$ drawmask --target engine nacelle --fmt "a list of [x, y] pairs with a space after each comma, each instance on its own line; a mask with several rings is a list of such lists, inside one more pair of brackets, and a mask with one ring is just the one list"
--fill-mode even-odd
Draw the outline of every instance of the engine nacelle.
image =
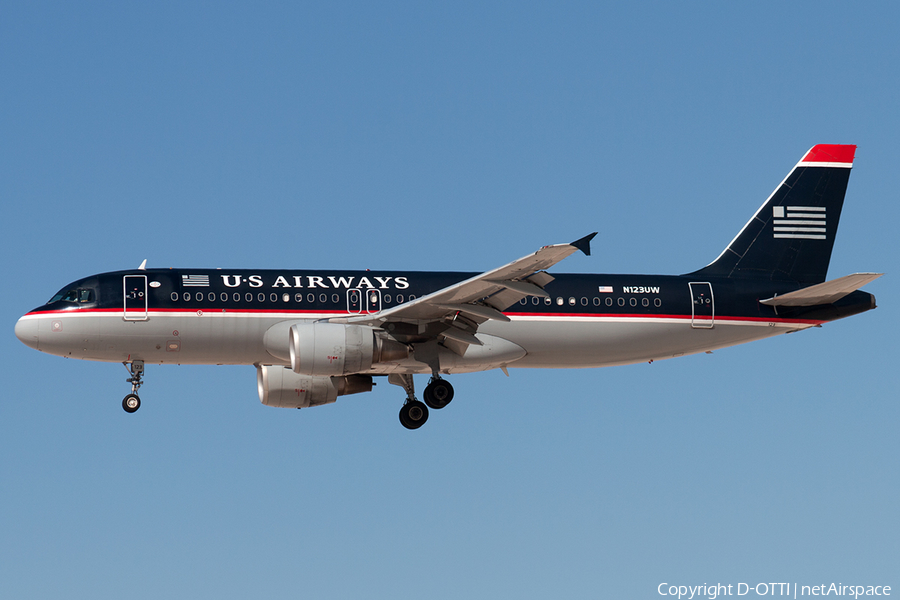
[[363, 372], [371, 368], [373, 363], [406, 359], [410, 353], [408, 347], [395, 341], [383, 339], [375, 335], [374, 329], [365, 326], [318, 322], [298, 323], [291, 326], [289, 336], [289, 345], [291, 368], [297, 374], [311, 376], [337, 376]]
[[287, 367], [277, 366], [261, 365], [257, 367], [258, 377], [258, 389], [260, 400], [266, 406], [293, 408], [305, 408], [335, 402], [338, 396], [371, 391], [374, 384], [371, 376], [353, 375], [342, 377], [321, 377], [298, 375]]

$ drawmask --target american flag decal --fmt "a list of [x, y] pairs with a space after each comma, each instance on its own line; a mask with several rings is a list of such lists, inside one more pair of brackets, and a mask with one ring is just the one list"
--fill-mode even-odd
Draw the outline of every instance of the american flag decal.
[[774, 206], [773, 211], [774, 238], [803, 239], [809, 239], [826, 240], [826, 208], [809, 206]]
[[184, 287], [209, 287], [209, 275], [182, 275], [182, 283]]

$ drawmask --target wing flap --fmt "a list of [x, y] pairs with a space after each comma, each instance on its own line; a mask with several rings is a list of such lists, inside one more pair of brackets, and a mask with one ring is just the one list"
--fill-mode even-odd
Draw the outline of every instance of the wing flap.
[[790, 293], [759, 301], [763, 304], [770, 306], [786, 306], [797, 307], [830, 304], [853, 292], [883, 275], [882, 273], [856, 273], [833, 280], [811, 286]]
[[478, 320], [496, 320], [506, 322], [510, 322], [509, 318], [501, 312], [489, 306], [474, 304], [451, 304], [447, 305], [438, 305], [449, 311], [455, 311], [460, 312], [470, 317], [474, 317]]

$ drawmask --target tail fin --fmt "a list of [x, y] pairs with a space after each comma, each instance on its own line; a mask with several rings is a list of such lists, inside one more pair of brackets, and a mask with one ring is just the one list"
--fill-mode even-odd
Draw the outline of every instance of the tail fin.
[[810, 149], [718, 258], [708, 266], [690, 274], [703, 277], [755, 278], [796, 281], [805, 284], [821, 283], [825, 280], [850, 173], [856, 149], [856, 145], [817, 145]]

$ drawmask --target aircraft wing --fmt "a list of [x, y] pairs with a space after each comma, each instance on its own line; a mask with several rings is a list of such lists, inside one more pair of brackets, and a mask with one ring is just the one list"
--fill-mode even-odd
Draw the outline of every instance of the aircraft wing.
[[431, 328], [433, 336], [456, 341], [457, 345], [447, 344], [462, 353], [469, 344], [482, 345], [474, 335], [478, 325], [488, 320], [510, 321], [502, 311], [526, 296], [549, 296], [542, 287], [555, 279], [544, 271], [578, 250], [590, 255], [590, 242], [596, 232], [570, 243], [546, 246], [531, 254], [498, 268], [373, 315], [348, 318], [347, 323], [362, 323], [378, 327], [391, 322], [418, 324], [424, 333], [426, 323], [442, 322], [446, 327]]
[[804, 288], [799, 290], [759, 301], [763, 304], [771, 306], [813, 306], [833, 303], [883, 275], [879, 273], [856, 273]]

